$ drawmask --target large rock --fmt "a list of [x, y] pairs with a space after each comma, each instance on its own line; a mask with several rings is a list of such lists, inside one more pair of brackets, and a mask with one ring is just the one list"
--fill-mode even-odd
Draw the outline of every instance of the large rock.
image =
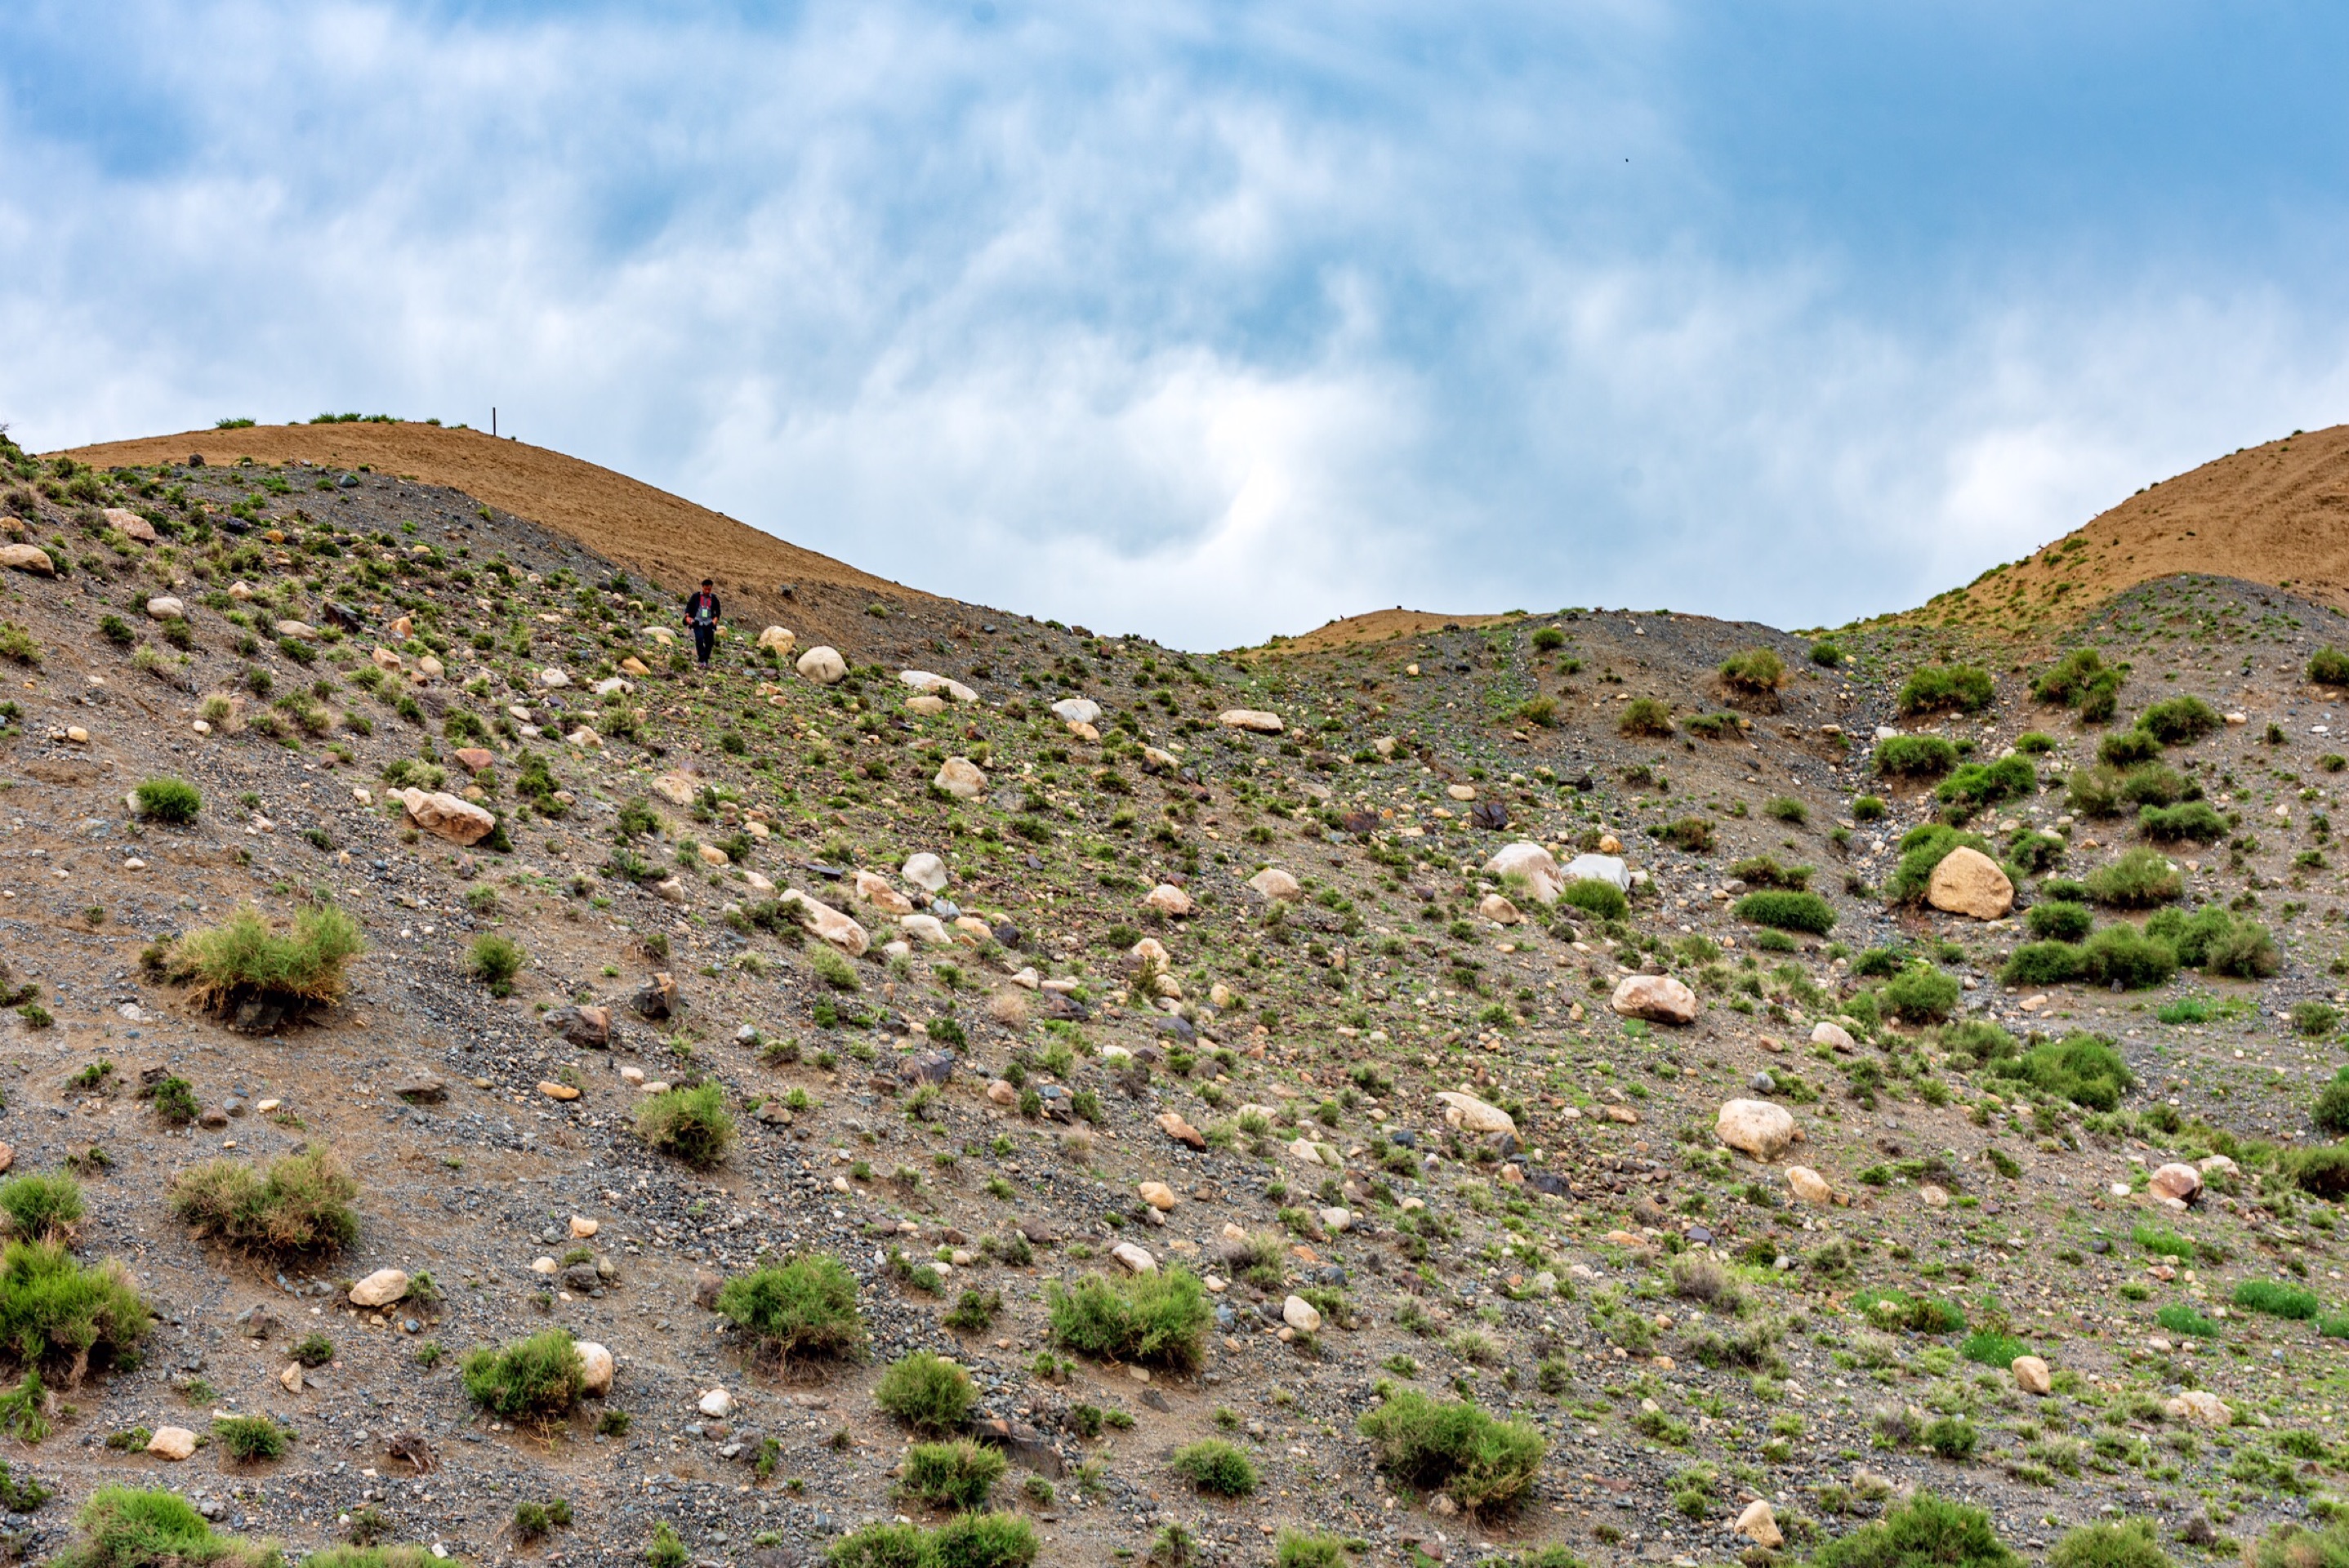
[[1284, 1323], [1298, 1333], [1309, 1334], [1318, 1332], [1321, 1326], [1321, 1315], [1312, 1305], [1298, 1295], [1290, 1295], [1284, 1301], [1282, 1314]]
[[2149, 1178], [2148, 1187], [2157, 1196], [2183, 1204], [2191, 1202], [2198, 1198], [2203, 1188], [2203, 1177], [2195, 1166], [2171, 1161], [2158, 1168]]
[[585, 1374], [584, 1390], [586, 1394], [600, 1396], [608, 1393], [612, 1385], [616, 1366], [614, 1355], [605, 1345], [591, 1341], [576, 1341], [574, 1347], [581, 1359]]
[[2233, 1413], [2230, 1408], [2216, 1396], [2205, 1390], [2189, 1390], [2164, 1402], [2163, 1410], [2170, 1419], [2189, 1421], [2197, 1424], [2223, 1428], [2232, 1424]]
[[611, 1037], [611, 1016], [607, 1008], [598, 1005], [584, 1004], [550, 1011], [543, 1018], [546, 1026], [559, 1033], [570, 1043], [585, 1047], [602, 1047], [609, 1045]]
[[160, 536], [150, 522], [137, 513], [122, 508], [106, 508], [102, 513], [105, 521], [129, 538], [142, 543], [152, 544], [160, 542]]
[[905, 916], [914, 913], [915, 904], [885, 877], [873, 872], [860, 870], [854, 880], [856, 895], [865, 903], [892, 916]]
[[17, 543], [0, 543], [0, 568], [16, 570], [47, 578], [55, 576], [55, 563], [46, 552], [33, 545]]
[[762, 649], [773, 648], [781, 656], [789, 656], [796, 644], [795, 633], [778, 625], [771, 625], [764, 628], [759, 635], [756, 645]]
[[1278, 734], [1284, 731], [1283, 722], [1278, 714], [1264, 710], [1231, 709], [1218, 714], [1218, 722], [1225, 726], [1259, 733]]
[[1815, 1024], [1809, 1037], [1812, 1044], [1826, 1046], [1837, 1052], [1848, 1054], [1857, 1049], [1857, 1044], [1852, 1036], [1842, 1026], [1831, 1021], [1822, 1020]]
[[1815, 1170], [1806, 1166], [1788, 1166], [1785, 1171], [1789, 1189], [1797, 1200], [1811, 1204], [1823, 1206], [1832, 1204], [1834, 1194], [1829, 1183]]
[[452, 794], [411, 787], [396, 792], [411, 821], [422, 830], [461, 846], [471, 846], [489, 835], [496, 826], [495, 816], [484, 808]]
[[938, 855], [926, 851], [920, 851], [909, 856], [901, 868], [901, 874], [906, 882], [931, 893], [942, 892], [949, 884], [950, 876], [945, 862]]
[[1137, 1274], [1154, 1274], [1158, 1267], [1156, 1260], [1149, 1252], [1133, 1243], [1119, 1243], [1111, 1252], [1112, 1257], [1130, 1272]]
[[950, 796], [961, 799], [975, 799], [984, 794], [987, 788], [987, 777], [979, 767], [965, 757], [947, 757], [933, 779], [933, 786]]
[[1516, 1137], [1518, 1128], [1509, 1114], [1472, 1094], [1463, 1091], [1439, 1091], [1435, 1097], [1444, 1106], [1444, 1118], [1448, 1127], [1477, 1135], [1499, 1132]]
[[905, 670], [900, 673], [900, 683], [924, 694], [948, 696], [957, 703], [973, 704], [978, 701], [978, 695], [972, 688], [947, 677], [929, 672], [917, 670]]
[[1174, 919], [1188, 916], [1194, 911], [1194, 901], [1185, 890], [1170, 883], [1161, 883], [1154, 887], [1143, 900], [1143, 905]]
[[1204, 1150], [1207, 1145], [1204, 1136], [1177, 1112], [1170, 1110], [1160, 1114], [1156, 1119], [1159, 1127], [1167, 1136], [1194, 1149]]
[[802, 925], [829, 944], [853, 957], [862, 957], [870, 948], [869, 935], [863, 926], [847, 915], [796, 890], [786, 890], [779, 898], [779, 902], [796, 906]]
[[1619, 855], [1586, 853], [1576, 856], [1566, 867], [1564, 874], [1568, 882], [1589, 880], [1607, 882], [1628, 893], [1631, 886], [1631, 879], [1627, 863]]
[[845, 677], [847, 671], [846, 662], [837, 650], [824, 645], [810, 647], [795, 662], [795, 667], [800, 675], [812, 681], [827, 686], [837, 683]]
[[1554, 903], [1566, 884], [1553, 856], [1539, 844], [1521, 840], [1504, 846], [1483, 865], [1485, 873], [1503, 880], [1514, 875], [1522, 877], [1531, 896], [1546, 906]]
[[1154, 1209], [1164, 1212], [1177, 1207], [1178, 1199], [1173, 1189], [1164, 1182], [1152, 1181], [1140, 1183], [1138, 1192], [1143, 1201]]
[[185, 606], [181, 599], [170, 595], [157, 595], [147, 600], [144, 607], [145, 613], [150, 618], [159, 621], [178, 621], [185, 619]]
[[1775, 1518], [1775, 1512], [1768, 1501], [1757, 1498], [1744, 1508], [1733, 1527], [1762, 1549], [1774, 1550], [1784, 1544], [1783, 1533]]
[[537, 686], [546, 689], [559, 689], [568, 687], [572, 683], [567, 672], [557, 666], [550, 666], [541, 670], [535, 678]]
[[409, 1276], [403, 1271], [394, 1268], [384, 1268], [374, 1272], [354, 1284], [348, 1294], [353, 1305], [373, 1308], [390, 1305], [404, 1298], [409, 1287]]
[[318, 641], [319, 634], [316, 627], [298, 620], [286, 619], [275, 621], [274, 629], [279, 637], [305, 643]]
[[1688, 985], [1668, 975], [1630, 975], [1617, 985], [1609, 1005], [1619, 1016], [1676, 1025], [1693, 1023], [1698, 1012], [1696, 996]]
[[899, 928], [906, 934], [929, 945], [951, 945], [953, 941], [943, 922], [934, 915], [924, 913], [908, 913], [898, 920]]
[[1050, 711], [1065, 723], [1092, 725], [1102, 717], [1102, 709], [1097, 702], [1082, 697], [1062, 698], [1050, 705]]
[[1515, 903], [1498, 892], [1485, 894], [1479, 902], [1478, 913], [1483, 918], [1498, 925], [1511, 925], [1522, 923], [1525, 917]]
[[2014, 892], [2012, 882], [1997, 863], [1980, 851], [1962, 845], [1948, 853], [1932, 870], [1927, 888], [1927, 901], [1937, 909], [1984, 921], [2003, 918], [2013, 907]]
[[1795, 1126], [1791, 1112], [1773, 1102], [1734, 1099], [1723, 1105], [1716, 1119], [1716, 1134], [1723, 1143], [1762, 1161], [1774, 1160], [1792, 1143]]
[[1267, 867], [1248, 879], [1245, 884], [1268, 900], [1278, 902], [1292, 902], [1302, 897], [1301, 884], [1294, 875], [1279, 868]]
[[166, 1426], [154, 1429], [145, 1450], [169, 1461], [182, 1461], [191, 1458], [196, 1449], [196, 1435], [190, 1429], [174, 1426]]
[[2052, 1392], [2052, 1373], [2047, 1362], [2036, 1356], [2023, 1355], [2013, 1359], [2010, 1369], [2019, 1389], [2033, 1396], [2046, 1396]]

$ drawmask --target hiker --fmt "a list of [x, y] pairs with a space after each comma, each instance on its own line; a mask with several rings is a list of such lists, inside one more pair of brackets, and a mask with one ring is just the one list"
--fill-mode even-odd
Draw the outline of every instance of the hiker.
[[710, 660], [721, 612], [712, 579], [704, 578], [699, 590], [686, 602], [685, 623], [692, 631], [698, 665], [707, 666]]

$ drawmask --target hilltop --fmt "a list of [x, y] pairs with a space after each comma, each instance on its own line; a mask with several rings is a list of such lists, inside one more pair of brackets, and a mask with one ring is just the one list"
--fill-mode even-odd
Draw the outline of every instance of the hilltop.
[[[632, 490], [554, 506], [469, 432], [419, 438], [484, 466], [469, 480], [244, 429], [98, 467], [0, 446], [0, 1088], [11, 1254], [136, 1293], [106, 1338], [0, 1342], [9, 1532], [46, 1561], [103, 1486], [176, 1491], [220, 1532], [316, 1552], [361, 1537], [438, 1546], [460, 1560], [725, 1563], [1374, 1564], [1780, 1562], [1871, 1542], [1946, 1498], [2031, 1559], [2094, 1522], [2137, 1518], [2174, 1562], [2349, 1553], [2333, 1517], [2349, 1480], [2344, 895], [2330, 815], [2348, 768], [2349, 616], [2300, 592], [2200, 573], [2137, 583], [2027, 635], [1896, 620], [1824, 638], [1667, 612], [1374, 617], [1269, 657], [1196, 655], [818, 573], [749, 608], [705, 671], [678, 644]], [[547, 1332], [548, 1398], [514, 1398], [493, 1353]], [[26, 1299], [0, 1267], [0, 1324]]]

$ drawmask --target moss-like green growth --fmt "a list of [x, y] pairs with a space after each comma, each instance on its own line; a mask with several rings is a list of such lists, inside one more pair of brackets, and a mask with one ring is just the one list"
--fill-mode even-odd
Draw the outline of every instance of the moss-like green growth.
[[754, 1337], [761, 1356], [786, 1363], [802, 1357], [862, 1360], [869, 1338], [859, 1305], [856, 1277], [835, 1257], [816, 1253], [730, 1279], [720, 1288], [715, 1302], [715, 1310]]

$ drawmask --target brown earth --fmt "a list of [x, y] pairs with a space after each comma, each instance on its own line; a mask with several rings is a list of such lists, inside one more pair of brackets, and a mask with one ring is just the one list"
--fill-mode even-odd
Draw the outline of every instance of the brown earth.
[[679, 591], [707, 574], [727, 588], [771, 597], [781, 584], [815, 584], [928, 598], [603, 467], [557, 452], [473, 430], [415, 424], [337, 423], [202, 430], [91, 445], [62, 454], [100, 467], [178, 462], [200, 453], [209, 465], [233, 464], [244, 456], [273, 464], [296, 460], [354, 467], [363, 463], [424, 483], [447, 487], [578, 540], [632, 571]]
[[1386, 641], [1396, 637], [1456, 629], [1472, 628], [1515, 619], [1511, 614], [1456, 614], [1411, 610], [1399, 606], [1333, 620], [1310, 632], [1296, 637], [1277, 637], [1253, 653], [1314, 653]]

